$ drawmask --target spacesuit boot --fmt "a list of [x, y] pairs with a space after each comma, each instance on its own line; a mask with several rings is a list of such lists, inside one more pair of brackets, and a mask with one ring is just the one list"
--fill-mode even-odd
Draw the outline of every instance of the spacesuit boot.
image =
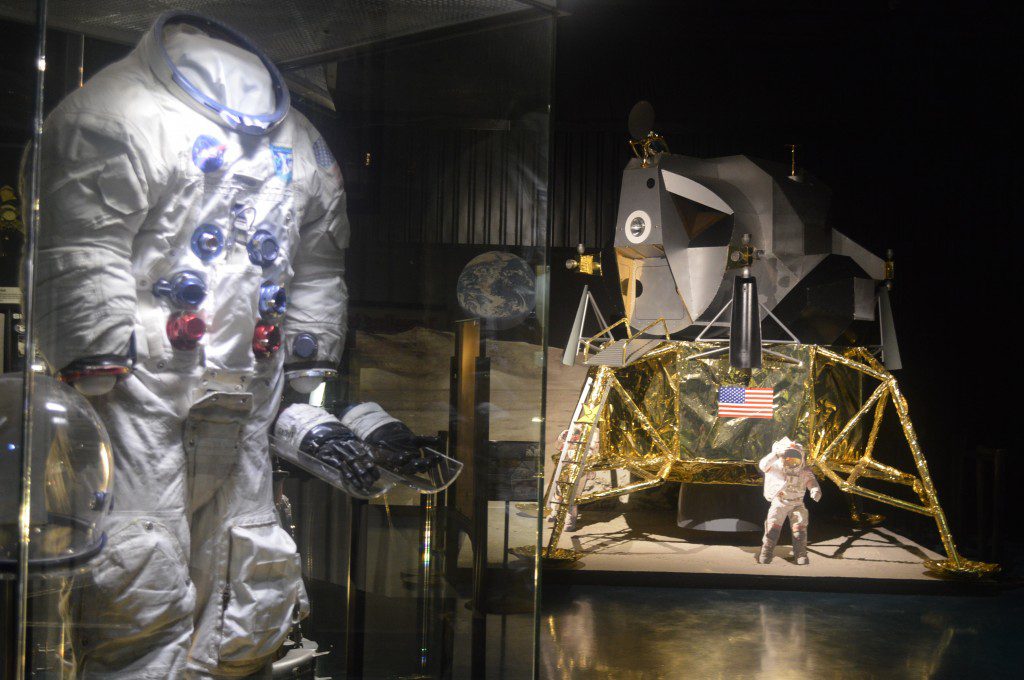
[[[211, 19], [174, 11], [161, 16], [128, 57], [104, 69], [59, 104], [44, 124], [41, 147], [41, 203], [35, 321], [43, 356], [65, 379], [86, 392], [110, 435], [114, 461], [113, 509], [105, 525], [108, 542], [75, 585], [76, 651], [81, 679], [163, 680], [167, 678], [243, 677], [264, 671], [293, 624], [309, 611], [295, 544], [279, 523], [274, 504], [268, 429], [279, 412], [287, 365], [336, 366], [344, 344], [346, 293], [343, 276], [348, 230], [340, 172], [323, 139], [300, 113], [291, 110], [285, 81], [272, 62], [243, 36]], [[120, 371], [109, 392], [77, 382], [112, 367]], [[127, 363], [111, 365], [110, 356], [132, 357]]]

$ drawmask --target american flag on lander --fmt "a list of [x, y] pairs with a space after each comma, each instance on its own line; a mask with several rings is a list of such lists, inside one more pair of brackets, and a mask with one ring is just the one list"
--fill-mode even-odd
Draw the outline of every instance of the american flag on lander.
[[761, 418], [772, 419], [774, 412], [774, 388], [750, 388], [738, 386], [725, 386], [718, 389], [718, 418]]

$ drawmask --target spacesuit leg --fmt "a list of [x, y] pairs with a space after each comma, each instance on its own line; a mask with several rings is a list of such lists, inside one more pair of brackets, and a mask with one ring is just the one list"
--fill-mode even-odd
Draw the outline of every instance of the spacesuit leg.
[[807, 531], [809, 523], [809, 512], [802, 502], [789, 509], [789, 518], [793, 540], [793, 556], [798, 564], [808, 564], [807, 549]]
[[182, 417], [172, 400], [159, 397], [154, 388], [176, 389], [181, 378], [170, 376], [157, 381], [141, 370], [106, 395], [91, 400], [109, 433], [115, 463], [113, 510], [104, 526], [108, 543], [90, 564], [90, 570], [78, 579], [70, 606], [77, 608], [75, 620], [80, 622], [73, 636], [82, 679], [157, 680], [182, 676], [191, 635], [195, 593], [188, 571], [189, 532], [186, 517], [186, 468], [181, 436]]
[[773, 557], [775, 548], [784, 522], [786, 517], [786, 505], [777, 499], [771, 502], [765, 523], [765, 530], [762, 542], [762, 547], [758, 557], [758, 562], [765, 564], [770, 563]]
[[308, 614], [308, 602], [301, 578], [300, 562], [295, 543], [280, 524], [272, 497], [272, 465], [266, 433], [277, 411], [278, 389], [271, 388], [267, 394], [256, 394], [252, 412], [241, 421], [236, 440], [217, 438], [213, 447], [203, 446], [206, 456], [218, 456], [219, 447], [226, 461], [234, 461], [217, 476], [215, 467], [193, 480], [193, 495], [191, 573], [197, 589], [195, 633], [189, 657], [187, 678], [261, 677], [294, 622]]

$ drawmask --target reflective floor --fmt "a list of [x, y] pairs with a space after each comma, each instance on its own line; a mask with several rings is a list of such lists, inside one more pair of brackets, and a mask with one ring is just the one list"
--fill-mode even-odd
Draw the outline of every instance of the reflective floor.
[[934, 596], [835, 594], [831, 593], [545, 585], [541, 627], [541, 679], [608, 678], [638, 680], [669, 678], [964, 678], [1022, 677], [1024, 673], [1024, 590], [1009, 591], [990, 596]]

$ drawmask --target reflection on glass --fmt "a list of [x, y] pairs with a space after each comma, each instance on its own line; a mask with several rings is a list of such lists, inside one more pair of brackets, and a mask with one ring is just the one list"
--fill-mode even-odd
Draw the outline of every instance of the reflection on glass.
[[[57, 561], [31, 583], [29, 669], [46, 677], [163, 675], [263, 672], [344, 677], [527, 677], [534, 671], [536, 561], [512, 555], [510, 547], [538, 543], [537, 517], [516, 511], [513, 502], [538, 502], [543, 399], [550, 51], [554, 17], [539, 4], [504, 0], [452, 2], [443, 13], [392, 0], [362, 0], [331, 8], [319, 3], [213, 3], [202, 16], [69, 4], [51, 7], [49, 117], [42, 140], [40, 254], [32, 322], [40, 342], [27, 352], [42, 375], [34, 431], [48, 443], [32, 448], [39, 513], [82, 520], [32, 537], [33, 559]], [[17, 549], [17, 505], [0, 505], [0, 560]], [[295, 405], [312, 409], [294, 441], [271, 428]], [[21, 453], [11, 434], [2, 481], [17, 486]], [[139, 46], [131, 49], [104, 40], [113, 34]], [[460, 335], [467, 318], [477, 325], [472, 339]]]

